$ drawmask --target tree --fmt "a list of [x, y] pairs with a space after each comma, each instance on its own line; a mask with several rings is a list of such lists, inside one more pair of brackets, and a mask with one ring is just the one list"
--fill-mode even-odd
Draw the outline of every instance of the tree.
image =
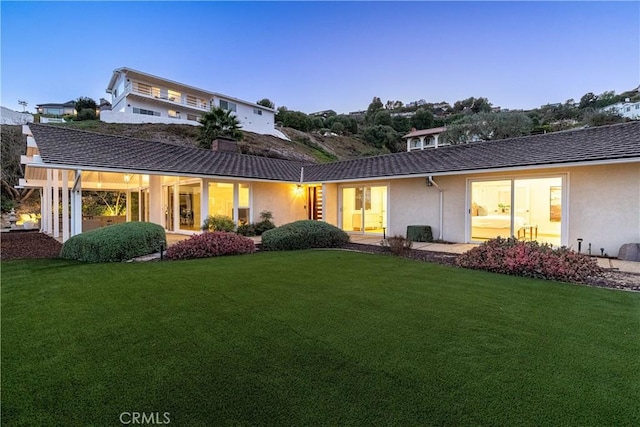
[[345, 129], [345, 128], [344, 124], [339, 121], [335, 121], [331, 126], [331, 131], [337, 134], [341, 135], [344, 133]]
[[213, 141], [220, 137], [228, 138], [238, 140], [242, 139], [243, 135], [240, 124], [237, 118], [231, 111], [217, 107], [213, 107], [209, 112], [203, 113], [199, 121], [201, 125], [198, 143], [200, 147], [210, 149]]
[[268, 98], [264, 98], [256, 102], [256, 104], [272, 109], [276, 108], [275, 107], [275, 104], [270, 100]]
[[434, 118], [431, 112], [421, 108], [416, 111], [416, 113], [410, 118], [411, 126], [417, 129], [428, 129], [433, 127], [434, 122]]
[[584, 95], [580, 98], [579, 109], [583, 109], [591, 107], [593, 108], [598, 100], [598, 96], [592, 93], [593, 92], [589, 92]]
[[459, 112], [479, 113], [482, 112], [490, 112], [492, 108], [492, 104], [487, 100], [489, 99], [481, 97], [479, 98], [471, 97], [460, 101], [456, 101], [453, 107], [453, 110]]
[[588, 125], [593, 126], [601, 126], [624, 122], [628, 119], [612, 111], [595, 111], [591, 110], [585, 114], [585, 120]]
[[26, 144], [26, 136], [23, 135], [20, 126], [4, 125], [0, 127], [1, 133], [1, 156], [2, 160], [1, 175], [2, 210], [8, 209], [17, 204], [24, 202], [34, 193], [35, 189], [18, 189], [14, 187], [19, 184], [19, 179], [24, 177], [24, 166], [20, 161], [20, 156], [25, 154]]
[[374, 117], [373, 124], [376, 125], [392, 126], [393, 122], [391, 116], [389, 112], [382, 110], [376, 113]]
[[378, 111], [383, 110], [384, 106], [380, 98], [378, 97], [374, 97], [368, 107], [366, 114], [365, 119], [367, 123], [373, 123], [375, 116]]
[[310, 119], [308, 115], [302, 112], [298, 111], [288, 111], [284, 117], [283, 122], [283, 126], [289, 127], [305, 132], [311, 129], [312, 124]]
[[411, 124], [409, 118], [398, 115], [395, 115], [397, 116], [392, 117], [392, 127], [398, 132], [405, 133], [409, 132], [411, 128]]
[[390, 126], [379, 125], [366, 128], [363, 135], [365, 140], [368, 143], [378, 148], [387, 147], [390, 151], [395, 152], [400, 151], [400, 145], [401, 135]]
[[453, 144], [462, 144], [475, 141], [481, 141], [502, 139], [528, 135], [530, 134], [533, 128], [533, 122], [531, 118], [523, 113], [515, 113], [505, 112], [503, 113], [481, 113], [467, 116], [449, 126], [447, 130], [443, 133], [443, 140]]
[[75, 109], [77, 113], [76, 120], [96, 120], [96, 113], [97, 105], [95, 101], [91, 98], [87, 97], [79, 97], [75, 102]]

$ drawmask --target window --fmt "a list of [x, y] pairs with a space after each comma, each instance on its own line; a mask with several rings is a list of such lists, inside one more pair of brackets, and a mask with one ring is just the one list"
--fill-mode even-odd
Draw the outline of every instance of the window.
[[152, 86], [144, 83], [137, 83], [138, 92], [143, 94], [151, 96], [152, 94]]
[[192, 121], [198, 121], [198, 116], [193, 114], [187, 114], [187, 120]]
[[180, 112], [173, 110], [168, 110], [168, 116], [171, 118], [180, 119], [181, 117]]
[[262, 115], [262, 110], [254, 108], [253, 111], [253, 113], [258, 115]]
[[220, 100], [219, 104], [220, 108], [227, 110], [229, 110], [235, 112], [237, 111], [237, 108], [236, 104], [225, 100]]
[[133, 109], [133, 113], [138, 114], [155, 116], [159, 116], [161, 115], [160, 113], [155, 111], [138, 108], [134, 107]]

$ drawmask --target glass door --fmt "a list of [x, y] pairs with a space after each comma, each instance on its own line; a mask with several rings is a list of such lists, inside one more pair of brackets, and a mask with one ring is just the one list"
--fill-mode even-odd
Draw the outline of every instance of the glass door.
[[470, 188], [470, 241], [483, 241], [500, 236], [504, 238], [514, 236], [519, 240], [534, 241], [560, 246], [563, 242], [562, 229], [563, 177], [527, 178], [510, 179], [490, 181], [472, 181]]
[[376, 234], [382, 234], [387, 226], [387, 186], [373, 186], [369, 187], [351, 187], [342, 189], [342, 230], [350, 232], [358, 232]]

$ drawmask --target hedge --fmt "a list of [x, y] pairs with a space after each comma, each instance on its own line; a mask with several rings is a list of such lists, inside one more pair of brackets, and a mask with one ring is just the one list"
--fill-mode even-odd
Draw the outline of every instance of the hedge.
[[349, 242], [349, 235], [342, 230], [334, 226], [324, 222], [309, 220], [302, 220], [291, 223], [266, 231], [262, 235], [262, 241], [263, 249], [275, 251], [280, 250], [294, 250], [316, 248], [330, 248], [341, 247]]
[[61, 252], [61, 258], [72, 259], [91, 263], [106, 262], [118, 262], [157, 252], [163, 247], [167, 248], [165, 229], [161, 226], [156, 224], [144, 222], [129, 222], [105, 227], [89, 231], [72, 237], [64, 243]]
[[192, 259], [228, 255], [248, 254], [255, 252], [255, 244], [251, 239], [244, 237], [232, 232], [205, 232], [201, 234], [194, 235], [188, 239], [177, 243], [173, 245], [168, 249], [166, 254], [168, 259]]

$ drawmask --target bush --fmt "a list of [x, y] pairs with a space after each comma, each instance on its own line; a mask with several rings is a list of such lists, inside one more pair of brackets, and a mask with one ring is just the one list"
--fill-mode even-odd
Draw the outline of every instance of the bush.
[[433, 242], [433, 237], [432, 230], [431, 226], [425, 225], [427, 226], [415, 225], [407, 226], [407, 239], [414, 242]]
[[253, 224], [243, 224], [238, 226], [237, 233], [244, 236], [260, 236], [266, 231], [275, 228], [275, 224], [272, 222], [273, 216], [271, 212], [265, 210], [260, 213], [261, 220], [257, 223]]
[[142, 222], [130, 222], [108, 226], [83, 233], [72, 237], [63, 244], [61, 258], [72, 259], [87, 262], [116, 262], [128, 260], [136, 257], [158, 252], [162, 247], [166, 247], [166, 237], [164, 228], [157, 224]]
[[329, 248], [340, 247], [349, 242], [349, 236], [345, 232], [334, 226], [324, 222], [309, 220], [302, 220], [291, 223], [266, 231], [262, 236], [262, 245], [265, 250], [292, 250], [316, 248]]
[[188, 239], [177, 243], [173, 245], [167, 250], [166, 257], [169, 259], [190, 259], [229, 255], [246, 254], [255, 252], [255, 245], [252, 240], [231, 232], [205, 232], [198, 235], [194, 235]]
[[574, 282], [584, 282], [589, 277], [600, 275], [602, 271], [595, 261], [587, 255], [579, 254], [564, 247], [555, 250], [549, 245], [536, 242], [523, 242], [512, 237], [507, 239], [499, 238], [487, 241], [479, 246], [468, 251], [457, 258], [457, 264], [463, 267], [513, 275]]
[[221, 215], [215, 215], [213, 216], [208, 216], [203, 223], [201, 230], [204, 231], [220, 231], [231, 232], [236, 228], [233, 219], [227, 216]]
[[76, 119], [77, 121], [90, 120], [94, 120], [97, 118], [95, 109], [84, 108], [79, 111], [78, 112]]
[[388, 248], [392, 254], [399, 256], [404, 255], [412, 246], [412, 241], [400, 235], [396, 235], [388, 238], [382, 241], [381, 244], [384, 248]]

